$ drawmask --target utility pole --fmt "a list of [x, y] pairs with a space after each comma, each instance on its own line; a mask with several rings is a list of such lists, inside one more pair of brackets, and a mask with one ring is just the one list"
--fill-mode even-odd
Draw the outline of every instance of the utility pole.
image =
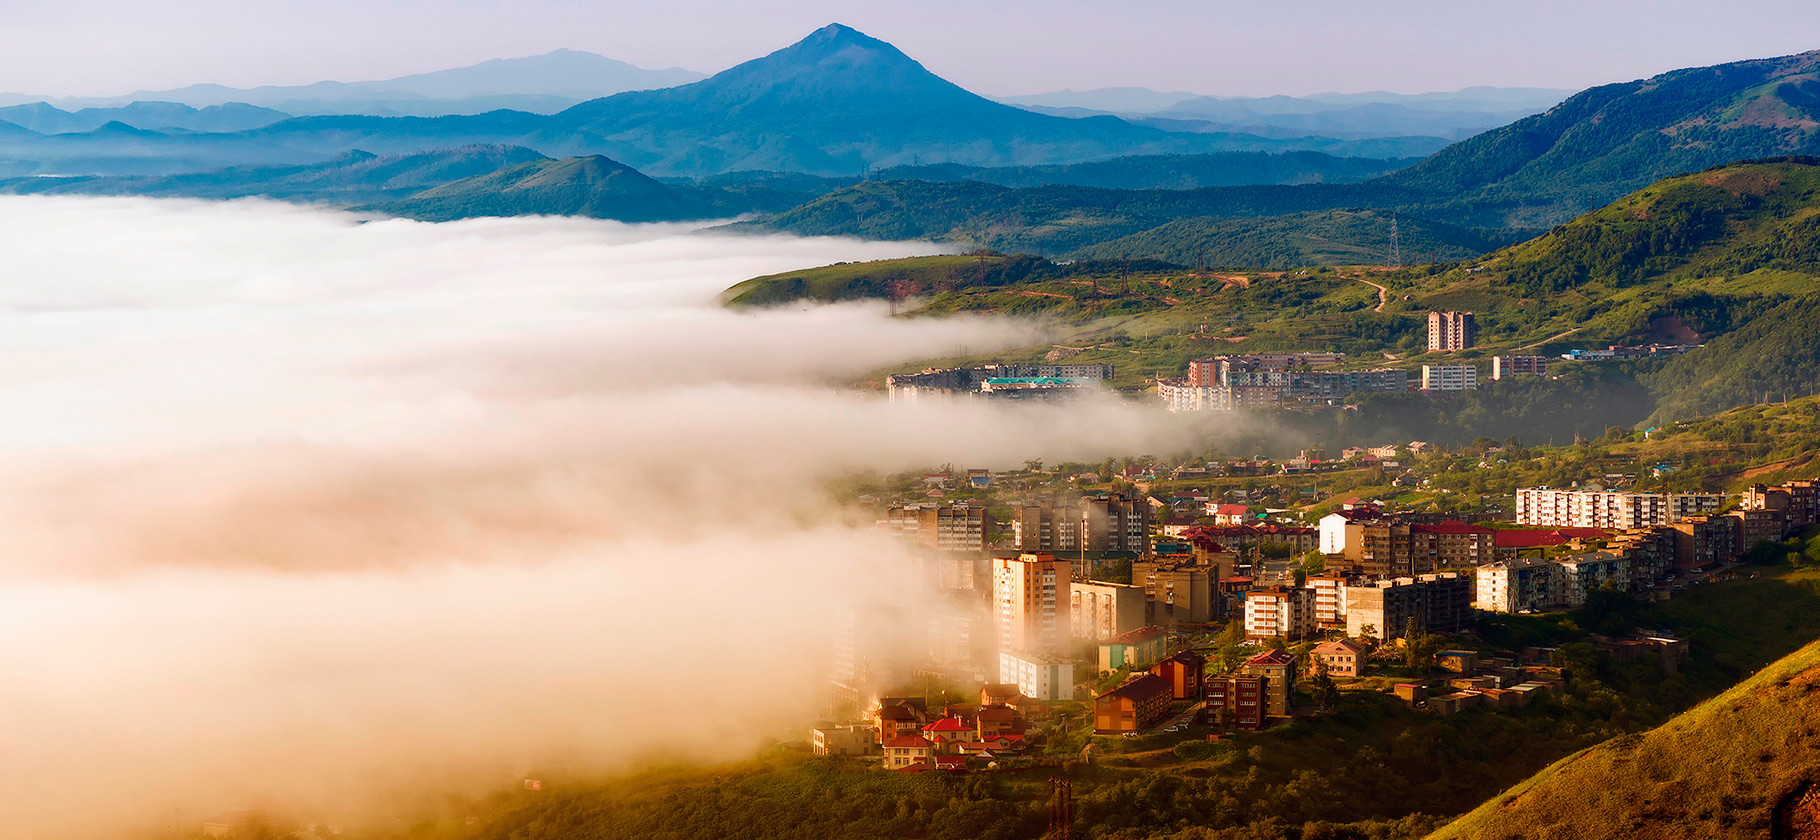
[[1402, 261], [1400, 253], [1400, 237], [1397, 217], [1393, 213], [1391, 221], [1389, 262], [1392, 269], [1402, 268]]
[[1051, 778], [1051, 793], [1049, 805], [1049, 826], [1044, 840], [1072, 840], [1073, 817], [1072, 812], [1072, 783], [1070, 779]]

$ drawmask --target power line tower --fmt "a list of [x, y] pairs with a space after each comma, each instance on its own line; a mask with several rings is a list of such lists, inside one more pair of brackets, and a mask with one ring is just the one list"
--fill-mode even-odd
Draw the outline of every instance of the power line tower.
[[1072, 840], [1073, 817], [1072, 806], [1072, 783], [1070, 779], [1051, 778], [1051, 795], [1049, 805], [1049, 826], [1044, 840]]
[[1393, 269], [1402, 268], [1402, 262], [1400, 251], [1400, 238], [1398, 220], [1393, 213], [1390, 235], [1389, 254], [1389, 266]]

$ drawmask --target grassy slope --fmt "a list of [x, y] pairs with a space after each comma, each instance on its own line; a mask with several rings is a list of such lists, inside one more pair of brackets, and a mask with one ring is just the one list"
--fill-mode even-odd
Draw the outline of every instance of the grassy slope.
[[1470, 838], [1477, 840], [1598, 840], [1604, 838], [1715, 840], [1770, 837], [1772, 812], [1781, 799], [1820, 774], [1820, 644], [1812, 644], [1774, 663], [1732, 689], [1648, 733], [1620, 737], [1565, 758], [1430, 836], [1435, 840]]

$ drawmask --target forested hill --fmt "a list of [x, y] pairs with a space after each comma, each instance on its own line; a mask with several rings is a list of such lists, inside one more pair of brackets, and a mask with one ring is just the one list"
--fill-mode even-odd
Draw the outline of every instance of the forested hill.
[[1395, 209], [1402, 214], [1485, 228], [1539, 229], [1560, 223], [1665, 176], [1749, 158], [1820, 152], [1820, 51], [1800, 55], [1676, 71], [1650, 79], [1590, 89], [1545, 112], [1448, 147], [1409, 169], [1358, 184], [1203, 188], [1163, 197], [1053, 188], [985, 190], [970, 184], [862, 184], [761, 221], [766, 228], [800, 233], [927, 238], [1004, 250], [1017, 249], [1055, 255], [1155, 228], [1183, 218], [1241, 218], [1347, 208]]

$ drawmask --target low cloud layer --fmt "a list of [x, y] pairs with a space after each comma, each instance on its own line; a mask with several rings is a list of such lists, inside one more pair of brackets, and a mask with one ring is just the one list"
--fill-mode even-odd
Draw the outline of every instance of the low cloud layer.
[[[901, 321], [863, 305], [732, 313], [713, 305], [720, 289], [751, 276], [819, 264], [930, 252], [928, 245], [692, 235], [686, 228], [558, 219], [362, 223], [346, 215], [276, 204], [10, 198], [0, 200], [0, 243], [9, 257], [0, 291], [0, 663], [10, 674], [0, 704], [10, 735], [0, 749], [1, 823], [42, 839], [194, 823], [210, 812], [265, 798], [346, 817], [377, 795], [497, 783], [539, 761], [621, 761], [669, 748], [706, 756], [736, 755], [813, 709], [815, 664], [795, 653], [815, 647], [851, 579], [874, 573], [896, 550], [828, 504], [822, 481], [849, 469], [904, 469], [941, 461], [979, 465], [1179, 448], [1199, 430], [1110, 400], [1069, 407], [897, 406], [837, 387], [840, 380], [901, 361], [1031, 342], [1027, 327], [983, 320]], [[679, 686], [673, 660], [699, 670]]]

